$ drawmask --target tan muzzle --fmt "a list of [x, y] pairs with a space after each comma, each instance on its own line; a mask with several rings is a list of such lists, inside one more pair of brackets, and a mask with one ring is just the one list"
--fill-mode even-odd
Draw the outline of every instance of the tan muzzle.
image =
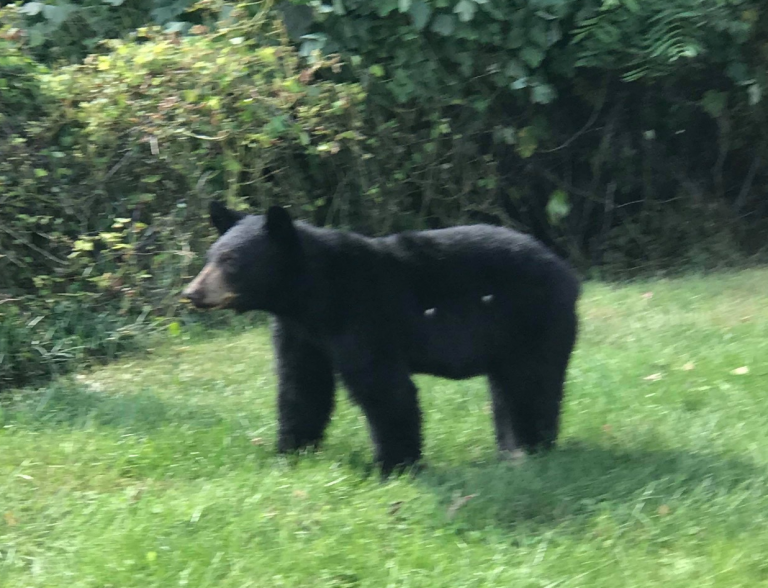
[[222, 269], [215, 264], [211, 263], [205, 265], [201, 271], [184, 290], [181, 297], [188, 299], [196, 308], [225, 308], [230, 305], [236, 297], [235, 293], [231, 291], [227, 284]]

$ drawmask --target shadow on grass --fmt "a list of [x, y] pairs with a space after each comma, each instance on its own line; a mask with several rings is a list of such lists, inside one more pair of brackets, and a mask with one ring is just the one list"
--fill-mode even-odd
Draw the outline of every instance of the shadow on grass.
[[[712, 499], [764, 482], [768, 474], [762, 467], [736, 457], [681, 449], [628, 448], [616, 442], [602, 445], [570, 442], [547, 454], [531, 457], [519, 465], [495, 460], [490, 453], [486, 461], [452, 465], [428, 462], [426, 469], [414, 477], [413, 483], [436, 496], [447, 523], [460, 531], [482, 530], [492, 527], [513, 530], [524, 526], [542, 532], [564, 525], [583, 527], [606, 507], [630, 520], [657, 515], [660, 508], [680, 502], [692, 517], [707, 508]], [[274, 451], [272, 432], [264, 435], [264, 445], [253, 445], [250, 435], [259, 424], [223, 416], [212, 406], [196, 406], [180, 401], [161, 399], [146, 389], [127, 395], [109, 395], [72, 381], [60, 381], [41, 391], [23, 395], [0, 409], [0, 426], [15, 425], [31, 430], [112, 428], [121, 436], [151, 437], [151, 448], [127, 451], [132, 455], [116, 458], [122, 477], [171, 476], [189, 478], [211, 477], [233, 470], [257, 474], [258, 467], [279, 467], [281, 460]], [[333, 450], [313, 458], [330, 463], [337, 460], [364, 479], [372, 474], [369, 452], [360, 446], [343, 455]], [[304, 455], [286, 460], [288, 465], [312, 458]]]
[[746, 485], [763, 483], [768, 472], [752, 463], [721, 455], [673, 450], [647, 450], [571, 443], [549, 453], [532, 457], [517, 465], [495, 461], [452, 468], [430, 465], [416, 477], [416, 483], [437, 495], [448, 517], [462, 530], [479, 530], [489, 527], [514, 528], [521, 525], [545, 529], [578, 522], [594, 516], [607, 506], [614, 512], [623, 511], [628, 519], [662, 515], [679, 501], [687, 509], [706, 508], [712, 497], [721, 496]]
[[[71, 381], [61, 380], [42, 390], [25, 393], [0, 406], [0, 427], [9, 426], [20, 430], [50, 432], [85, 431], [99, 433], [102, 445], [94, 446], [93, 451], [102, 452], [122, 478], [167, 477], [197, 479], [220, 475], [224, 472], [254, 472], [258, 462], [268, 462], [274, 451], [270, 444], [253, 444], [253, 434], [261, 428], [244, 414], [233, 418], [216, 412], [215, 406], [198, 406], [183, 402], [160, 398], [147, 389], [124, 395], [111, 395]], [[115, 453], [113, 445], [119, 445], [123, 448]]]
[[44, 389], [24, 393], [5, 403], [5, 422], [16, 422], [30, 428], [61, 427], [83, 428], [95, 426], [122, 429], [134, 434], [148, 434], [170, 423], [184, 423], [200, 428], [221, 425], [225, 420], [217, 412], [209, 408], [161, 399], [148, 390], [140, 390], [130, 394], [110, 395], [66, 379], [53, 383]]

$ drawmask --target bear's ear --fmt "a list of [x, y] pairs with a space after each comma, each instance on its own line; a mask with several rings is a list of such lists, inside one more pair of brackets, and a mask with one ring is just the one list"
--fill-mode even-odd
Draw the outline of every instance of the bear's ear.
[[296, 234], [296, 230], [292, 220], [288, 212], [283, 208], [279, 206], [271, 206], [266, 213], [266, 227], [269, 235], [274, 238], [283, 243], [288, 243], [294, 241]]
[[219, 201], [214, 200], [209, 203], [209, 214], [211, 222], [221, 236], [222, 235], [246, 215], [242, 213], [231, 210]]

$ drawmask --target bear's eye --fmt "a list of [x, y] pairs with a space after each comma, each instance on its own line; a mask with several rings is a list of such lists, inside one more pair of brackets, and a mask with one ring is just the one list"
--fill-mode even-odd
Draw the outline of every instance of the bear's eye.
[[219, 263], [226, 269], [231, 269], [235, 264], [235, 257], [232, 251], [225, 251], [220, 255], [219, 259]]

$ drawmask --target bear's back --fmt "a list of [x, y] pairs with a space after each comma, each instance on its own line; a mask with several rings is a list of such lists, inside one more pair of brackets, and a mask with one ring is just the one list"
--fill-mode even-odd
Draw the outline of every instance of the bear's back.
[[480, 224], [425, 231], [406, 232], [381, 239], [386, 251], [418, 282], [428, 282], [427, 289], [444, 288], [452, 284], [451, 289], [501, 287], [505, 285], [519, 292], [527, 286], [532, 289], [552, 287], [567, 290], [578, 289], [576, 278], [568, 265], [534, 238], [521, 232], [506, 228]]
[[579, 282], [569, 265], [531, 236], [511, 229], [481, 224], [422, 231], [408, 231], [384, 237], [370, 238], [351, 232], [320, 228], [298, 223], [306, 240], [305, 246], [312, 264], [327, 281], [334, 282], [338, 289], [359, 295], [371, 288], [382, 290], [381, 295], [396, 295], [397, 291], [415, 296], [425, 303], [461, 298], [514, 292], [516, 300], [550, 298], [556, 295], [564, 300], [576, 299], [580, 291]]

